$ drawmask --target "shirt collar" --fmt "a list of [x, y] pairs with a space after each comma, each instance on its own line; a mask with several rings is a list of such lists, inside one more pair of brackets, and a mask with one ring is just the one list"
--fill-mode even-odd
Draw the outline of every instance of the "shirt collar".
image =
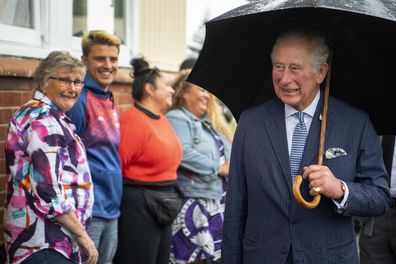
[[45, 103], [45, 104], [50, 106], [50, 108], [55, 110], [55, 111], [59, 113], [60, 117], [64, 118], [65, 117], [66, 117], [65, 113], [59, 109], [59, 107], [48, 98], [42, 91], [38, 90], [37, 89], [34, 93], [33, 99], [34, 99], [41, 102]]
[[160, 119], [160, 115], [158, 115], [145, 108], [141, 105], [136, 102], [135, 103], [135, 107], [142, 112], [148, 116], [153, 119], [159, 120]]
[[[307, 114], [311, 117], [313, 117], [315, 113], [320, 97], [321, 90], [320, 92], [320, 89], [314, 99], [308, 107], [303, 110], [303, 112]], [[287, 118], [293, 115], [297, 112], [298, 112], [296, 109], [286, 104], [284, 104], [285, 106], [285, 118]]]
[[39, 101], [43, 102], [48, 105], [52, 105], [53, 104], [51, 100], [41, 91], [40, 90], [36, 90], [34, 93], [34, 94], [33, 98]]

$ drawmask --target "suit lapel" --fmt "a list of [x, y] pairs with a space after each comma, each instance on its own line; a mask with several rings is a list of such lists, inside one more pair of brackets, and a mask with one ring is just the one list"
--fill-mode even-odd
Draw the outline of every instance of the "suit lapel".
[[274, 151], [277, 158], [281, 165], [282, 172], [285, 177], [284, 178], [290, 186], [289, 190], [291, 191], [291, 175], [289, 158], [287, 140], [285, 120], [284, 104], [280, 100], [275, 100], [273, 104], [270, 108], [272, 113], [269, 117], [265, 122], [265, 125]]

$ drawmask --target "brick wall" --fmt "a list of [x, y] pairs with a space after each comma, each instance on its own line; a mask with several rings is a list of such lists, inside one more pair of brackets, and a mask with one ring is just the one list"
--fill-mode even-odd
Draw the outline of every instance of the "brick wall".
[[[4, 149], [7, 131], [7, 127], [9, 119], [12, 113], [16, 111], [20, 105], [27, 101], [32, 97], [34, 86], [32, 76], [35, 68], [39, 62], [38, 60], [25, 59], [9, 57], [4, 57], [0, 56], [0, 245], [3, 241], [3, 216], [5, 196], [5, 166]], [[112, 86], [112, 90], [114, 95], [115, 101], [119, 108], [120, 112], [124, 111], [132, 104], [131, 87], [131, 79], [129, 76], [129, 69], [119, 69], [115, 82]]]

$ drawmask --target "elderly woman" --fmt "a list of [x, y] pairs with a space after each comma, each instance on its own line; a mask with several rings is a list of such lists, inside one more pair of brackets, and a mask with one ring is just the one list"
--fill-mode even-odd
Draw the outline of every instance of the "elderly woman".
[[175, 95], [173, 109], [167, 115], [169, 120], [180, 140], [183, 148], [183, 156], [181, 164], [178, 170], [178, 185], [184, 195], [181, 209], [173, 225], [172, 249], [170, 263], [207, 263], [220, 260], [220, 256], [225, 194], [229, 163], [231, 135], [224, 124], [224, 119], [219, 112], [219, 107], [214, 96], [210, 95], [205, 89], [185, 81], [187, 73], [182, 73], [175, 83]]
[[9, 125], [6, 147], [7, 181], [7, 190], [4, 217], [4, 237], [6, 249], [6, 255], [8, 263], [58, 263], [96, 263], [98, 254], [93, 243], [87, 234], [88, 225], [90, 221], [93, 201], [93, 193], [90, 172], [88, 166], [84, 147], [79, 138], [75, 133], [75, 129], [65, 114], [77, 101], [83, 84], [85, 70], [80, 61], [66, 52], [53, 51], [39, 65], [35, 73], [36, 90], [32, 99], [26, 103], [12, 116]]

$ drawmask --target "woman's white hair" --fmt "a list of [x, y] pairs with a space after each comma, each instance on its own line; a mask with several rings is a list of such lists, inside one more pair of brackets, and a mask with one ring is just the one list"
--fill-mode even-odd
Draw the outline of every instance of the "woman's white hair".
[[34, 76], [34, 80], [36, 84], [36, 89], [42, 90], [44, 88], [48, 85], [48, 81], [51, 76], [60, 71], [64, 71], [77, 72], [81, 73], [83, 79], [84, 78], [86, 71], [84, 66], [80, 60], [72, 56], [69, 52], [65, 51], [52, 51], [38, 66], [35, 72]]

